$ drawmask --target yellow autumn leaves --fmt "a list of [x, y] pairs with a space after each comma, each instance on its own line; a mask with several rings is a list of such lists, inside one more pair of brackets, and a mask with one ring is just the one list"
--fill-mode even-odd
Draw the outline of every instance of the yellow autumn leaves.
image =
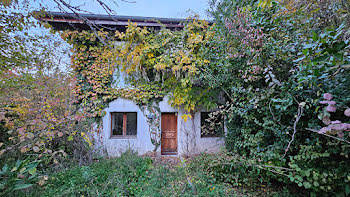
[[[138, 27], [136, 23], [129, 22], [125, 32], [121, 32], [117, 31], [113, 33], [101, 31], [97, 32], [79, 31], [64, 31], [61, 36], [74, 46], [72, 60], [73, 68], [79, 79], [75, 85], [75, 94], [77, 95], [78, 101], [87, 113], [86, 117], [98, 117], [102, 116], [102, 111], [106, 103], [119, 97], [127, 98], [140, 103], [146, 103], [163, 96], [167, 93], [171, 93], [170, 103], [174, 106], [182, 106], [189, 112], [195, 109], [200, 99], [201, 95], [196, 93], [192, 86], [192, 81], [199, 73], [201, 67], [211, 62], [204, 58], [202, 47], [206, 47], [207, 44], [215, 34], [208, 22], [194, 18], [187, 21], [184, 25], [183, 29], [174, 31], [166, 28], [162, 28], [158, 31]], [[115, 90], [111, 87], [113, 76], [115, 68], [126, 73], [128, 78], [139, 91]], [[158, 88], [143, 90], [145, 85], [154, 85]], [[102, 39], [104, 44], [100, 44]]]
[[205, 45], [215, 33], [213, 32], [207, 32], [209, 26], [206, 21], [194, 19], [184, 26], [184, 30], [171, 32], [169, 29], [162, 29], [157, 33], [150, 33], [147, 29], [138, 27], [136, 23], [129, 22], [126, 32], [116, 32], [115, 35], [123, 44], [118, 46], [118, 65], [129, 74], [133, 74], [134, 72], [138, 72], [143, 68], [150, 69], [154, 69], [159, 72], [169, 69], [175, 74], [177, 72], [187, 72], [191, 75], [194, 75], [199, 70], [195, 67], [199, 67], [204, 64], [208, 64], [210, 60], [203, 59], [197, 49]]
[[187, 122], [188, 118], [190, 118], [191, 120], [192, 116], [191, 114], [185, 114], [180, 117], [185, 121], [183, 122]]

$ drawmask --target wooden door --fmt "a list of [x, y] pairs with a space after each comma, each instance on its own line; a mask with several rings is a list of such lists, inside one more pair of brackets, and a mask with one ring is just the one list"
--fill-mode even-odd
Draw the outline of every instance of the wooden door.
[[162, 131], [161, 138], [161, 153], [165, 155], [176, 155], [177, 153], [177, 115], [174, 113], [162, 113], [161, 118], [161, 133]]

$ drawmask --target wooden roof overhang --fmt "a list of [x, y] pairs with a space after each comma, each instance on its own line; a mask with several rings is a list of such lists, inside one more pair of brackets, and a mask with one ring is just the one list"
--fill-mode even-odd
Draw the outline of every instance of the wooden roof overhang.
[[[108, 31], [109, 30], [114, 31], [116, 30], [121, 31], [125, 31], [129, 20], [132, 22], [136, 22], [139, 27], [144, 27], [156, 29], [160, 29], [162, 26], [173, 30], [180, 29], [184, 28], [184, 24], [187, 20], [186, 19], [172, 18], [143, 17], [139, 16], [108, 15], [90, 14], [71, 13], [53, 12], [47, 12], [46, 14], [37, 18], [41, 21], [47, 22], [56, 30], [74, 29], [79, 30], [88, 30], [92, 27], [97, 29], [98, 28], [102, 28]], [[212, 23], [212, 20], [207, 22]]]

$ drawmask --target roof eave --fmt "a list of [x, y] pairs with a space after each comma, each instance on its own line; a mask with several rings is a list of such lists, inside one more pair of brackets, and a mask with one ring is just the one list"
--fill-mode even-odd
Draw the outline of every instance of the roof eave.
[[[125, 30], [125, 28], [128, 24], [128, 21], [136, 22], [138, 26], [142, 27], [159, 28], [164, 27], [172, 29], [180, 29], [184, 27], [183, 25], [188, 19], [168, 18], [145, 17], [137, 16], [132, 16], [110, 15], [106, 15], [84, 14], [64, 13], [58, 12], [48, 12], [43, 16], [37, 19], [41, 21], [47, 22], [52, 25], [54, 29], [59, 30], [70, 28], [75, 25], [78, 25], [77, 29], [89, 29], [89, 25], [85, 22], [87, 21], [95, 26], [102, 27], [107, 27], [112, 29], [121, 30]], [[209, 23], [213, 23], [212, 21], [208, 21]]]

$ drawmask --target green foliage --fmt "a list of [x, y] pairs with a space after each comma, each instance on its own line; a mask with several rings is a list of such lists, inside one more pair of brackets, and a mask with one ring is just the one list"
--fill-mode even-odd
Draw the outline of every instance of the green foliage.
[[40, 192], [40, 195], [44, 196], [61, 195], [85, 195], [89, 196], [100, 195], [106, 196], [117, 195], [135, 195], [142, 190], [142, 184], [147, 175], [147, 173], [152, 167], [152, 161], [148, 158], [144, 159], [131, 152], [125, 152], [120, 158], [108, 160], [103, 160], [88, 166], [76, 167], [53, 175], [48, 182]]
[[75, 167], [51, 175], [46, 185], [39, 187], [34, 187], [33, 190], [22, 194], [29, 196], [33, 195], [38, 196], [82, 196], [160, 196], [231, 196], [242, 195], [255, 196], [260, 195], [271, 196], [278, 193], [279, 189], [265, 187], [265, 188], [251, 190], [247, 187], [237, 188], [218, 179], [210, 172], [205, 163], [218, 157], [215, 155], [202, 155], [187, 161], [180, 162], [177, 164], [162, 164], [156, 163], [148, 157], [140, 157], [132, 152], [128, 151], [122, 154], [120, 158], [106, 159], [102, 160], [87, 166]]
[[[80, 139], [85, 139], [88, 144], [92, 145], [87, 132], [91, 123], [99, 123], [104, 115], [103, 109], [113, 100], [120, 97], [132, 100], [141, 106], [148, 106], [161, 100], [165, 95], [170, 94], [170, 102], [177, 107], [181, 106], [191, 113], [198, 107], [215, 108], [219, 104], [217, 96], [223, 94], [227, 102], [219, 107], [226, 118], [227, 136], [225, 140], [229, 154], [203, 157], [187, 166], [178, 166], [176, 170], [153, 165], [150, 159], [137, 157], [131, 153], [126, 153], [119, 159], [105, 161], [55, 174], [46, 187], [37, 189], [41, 195], [106, 195], [165, 196], [169, 190], [175, 195], [190, 196], [197, 194], [214, 195], [231, 195], [236, 193], [228, 189], [231, 185], [252, 187], [277, 182], [301, 188], [311, 195], [349, 195], [350, 170], [349, 155], [349, 129], [343, 129], [341, 133], [334, 131], [325, 133], [315, 132], [329, 124], [330, 119], [348, 123], [349, 119], [343, 113], [350, 105], [350, 79], [349, 6], [342, 1], [322, 1], [322, 6], [305, 1], [282, 1], [264, 0], [256, 1], [212, 0], [210, 11], [215, 21], [214, 26], [195, 18], [188, 21], [182, 30], [173, 31], [163, 28], [158, 31], [138, 28], [137, 24], [129, 23], [126, 32], [64, 31], [62, 35], [73, 47], [72, 65], [73, 77], [61, 76], [59, 72], [49, 72], [55, 62], [50, 59], [52, 51], [42, 48], [42, 56], [26, 46], [40, 47], [40, 41], [35, 39], [32, 45], [22, 44], [31, 40], [24, 36], [14, 37], [14, 33], [30, 28], [31, 14], [23, 15], [12, 12], [2, 7], [0, 43], [3, 50], [0, 59], [1, 91], [0, 120], [0, 155], [10, 161], [9, 153], [21, 152], [21, 158], [29, 153], [46, 160], [46, 164], [72, 154], [89, 155]], [[113, 89], [113, 75], [121, 71], [127, 73], [127, 82], [136, 89]], [[323, 93], [332, 93], [338, 108], [330, 112], [321, 106], [320, 101]], [[16, 170], [11, 173], [5, 169], [0, 172], [12, 174], [3, 179], [5, 184], [15, 186], [16, 179], [6, 179], [15, 176]], [[38, 72], [23, 72], [28, 68]], [[159, 141], [152, 139], [155, 145], [159, 147]], [[23, 185], [16, 188], [23, 188], [29, 185]], [[159, 137], [157, 132], [150, 133]], [[115, 41], [123, 41], [116, 45]]]
[[37, 180], [37, 167], [40, 161], [31, 161], [27, 159], [22, 161], [18, 159], [14, 166], [6, 164], [5, 164], [0, 171], [0, 195], [3, 196], [7, 196], [11, 194], [17, 190], [22, 190], [33, 186], [33, 185]]
[[[62, 32], [62, 37], [73, 45], [74, 51], [72, 58], [72, 67], [78, 80], [75, 86], [75, 93], [77, 98], [77, 102], [91, 118], [96, 118], [97, 122], [103, 115], [102, 110], [106, 107], [107, 103], [119, 97], [127, 98], [134, 101], [140, 105], [145, 105], [162, 99], [165, 95], [170, 93], [170, 103], [174, 106], [182, 106], [189, 112], [200, 106], [208, 108], [215, 107], [216, 95], [217, 91], [209, 87], [202, 86], [200, 81], [196, 81], [196, 77], [203, 66], [209, 64], [208, 60], [204, 58], [205, 49], [215, 32], [211, 31], [212, 27], [205, 21], [194, 18], [187, 21], [182, 30], [173, 31], [163, 28], [158, 31], [137, 27], [137, 24], [129, 22], [128, 26], [125, 32], [115, 32], [115, 39], [112, 39], [110, 33], [102, 31], [98, 32], [99, 38], [93, 32], [87, 31], [68, 31]], [[127, 82], [135, 89], [125, 88], [112, 88], [112, 75], [121, 71], [127, 74]], [[105, 44], [102, 44], [98, 38], [104, 40]], [[118, 42], [117, 46], [114, 42]]]
[[[211, 167], [218, 177], [223, 176], [230, 176], [244, 182], [245, 178], [239, 176], [253, 172], [252, 176], [268, 182], [277, 181], [298, 186], [307, 189], [311, 194], [324, 195], [348, 195], [348, 177], [350, 172], [348, 156], [349, 152], [349, 144], [311, 132], [305, 128], [312, 128], [317, 130], [323, 126], [323, 122], [318, 119], [318, 114], [322, 112], [320, 102], [323, 93], [332, 93], [338, 106], [336, 112], [332, 112], [332, 118], [346, 123], [350, 120], [342, 114], [350, 106], [349, 99], [349, 42], [347, 36], [348, 23], [340, 24], [334, 19], [330, 25], [319, 20], [319, 14], [311, 15], [302, 10], [288, 10], [291, 6], [273, 1], [248, 2], [224, 0], [219, 2], [213, 1], [211, 11], [216, 21], [216, 33], [207, 56], [211, 63], [206, 67], [201, 75], [202, 80], [209, 86], [222, 89], [230, 100], [223, 108], [222, 112], [226, 115], [227, 136], [225, 140], [227, 149], [231, 152], [245, 157], [247, 161], [255, 161], [255, 165], [262, 166], [275, 166], [274, 172], [265, 169], [265, 173], [259, 173], [252, 168], [251, 163], [243, 163], [240, 169], [247, 173], [237, 173], [232, 166], [237, 166], [237, 159], [227, 161], [228, 165], [218, 164]], [[335, 3], [327, 2], [332, 9], [339, 9]], [[349, 131], [340, 136], [345, 140], [349, 139]], [[326, 8], [314, 12], [327, 13]], [[259, 32], [261, 29], [262, 33], [256, 34], [250, 32]], [[220, 47], [215, 47], [216, 43], [220, 43]], [[239, 32], [249, 32], [245, 34], [239, 34]], [[301, 112], [299, 118], [295, 115]], [[338, 135], [334, 132], [328, 135]], [[217, 169], [227, 169], [221, 172]], [[251, 43], [244, 43], [247, 39]], [[244, 36], [249, 34], [249, 39]]]
[[[150, 113], [154, 113], [152, 105], [159, 103], [165, 95], [169, 95], [169, 103], [175, 107], [182, 107], [190, 113], [201, 107], [209, 109], [216, 108], [219, 91], [204, 85], [198, 78], [201, 69], [210, 62], [204, 58], [207, 46], [215, 33], [208, 22], [195, 17], [185, 22], [183, 29], [174, 31], [164, 28], [155, 30], [138, 27], [136, 23], [129, 22], [125, 32], [89, 31], [74, 31], [68, 30], [61, 32], [61, 36], [69, 43], [73, 45], [72, 66], [76, 79], [73, 90], [77, 105], [84, 113], [85, 117], [101, 126], [101, 120], [105, 114], [104, 110], [110, 102], [118, 98], [125, 98], [133, 101], [143, 109], [147, 109]], [[149, 120], [151, 141], [156, 151], [160, 144], [160, 130], [156, 123], [160, 121], [159, 115], [156, 121]], [[126, 76], [127, 87], [120, 88], [114, 86], [113, 76], [123, 72]]]
[[[248, 159], [241, 156], [225, 152], [221, 152], [217, 154], [202, 154], [197, 157], [192, 158], [189, 167], [191, 171], [201, 174], [201, 173], [205, 175], [213, 185], [218, 184], [219, 186], [228, 185], [236, 192], [233, 193], [237, 195], [258, 196], [302, 196], [305, 192], [300, 190], [299, 193], [291, 192], [289, 190], [289, 195], [284, 194], [284, 190], [272, 180], [278, 176], [274, 173], [282, 168], [278, 167], [279, 166], [266, 165], [259, 161]], [[226, 196], [223, 192], [220, 194]]]
[[203, 155], [199, 158], [195, 158], [195, 160], [202, 160], [206, 161], [201, 163], [197, 162], [193, 163], [200, 166], [192, 166], [193, 168], [198, 167], [203, 168], [205, 172], [206, 172], [218, 182], [223, 182], [231, 184], [233, 186], [238, 187], [243, 186], [248, 187], [252, 187], [257, 186], [257, 183], [262, 183], [265, 181], [257, 179], [260, 173], [258, 167], [253, 164], [253, 161], [248, 161], [243, 158], [238, 157], [229, 155], [230, 154], [220, 153], [222, 154], [210, 155]]
[[[320, 85], [320, 82], [328, 78], [334, 79], [338, 73], [342, 74], [347, 69], [347, 65], [350, 61], [348, 56], [349, 40], [341, 40], [341, 36], [343, 35], [344, 31], [344, 23], [336, 29], [329, 28], [319, 35], [315, 32], [312, 32], [312, 36], [309, 41], [304, 44], [302, 52], [302, 57], [296, 60], [300, 65], [300, 72], [298, 72], [298, 82], [301, 83], [301, 87], [305, 83], [311, 86], [316, 86]], [[333, 80], [327, 80], [331, 82]], [[345, 88], [344, 91], [348, 91]]]

